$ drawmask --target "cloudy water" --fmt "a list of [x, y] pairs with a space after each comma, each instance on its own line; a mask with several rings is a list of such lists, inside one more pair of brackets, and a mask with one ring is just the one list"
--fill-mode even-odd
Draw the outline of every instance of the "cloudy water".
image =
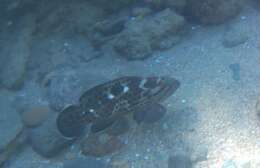
[[87, 0], [37, 0], [0, 0], [0, 167], [7, 168], [213, 168], [260, 168], [260, 4], [259, 0]]

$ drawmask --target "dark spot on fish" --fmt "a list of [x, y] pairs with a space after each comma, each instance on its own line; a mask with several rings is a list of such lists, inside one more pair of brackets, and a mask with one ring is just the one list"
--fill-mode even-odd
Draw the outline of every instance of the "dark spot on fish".
[[60, 114], [57, 120], [57, 124], [58, 128], [63, 135], [67, 137], [72, 137], [79, 136], [87, 123], [92, 123], [91, 128], [91, 132], [99, 132], [109, 127], [121, 117], [143, 107], [146, 107], [142, 111], [136, 112], [134, 118], [139, 122], [153, 123], [159, 120], [165, 114], [166, 110], [164, 107], [155, 104], [164, 100], [173, 94], [179, 86], [180, 83], [175, 78], [165, 77], [150, 77], [146, 78], [134, 76], [128, 76], [112, 80], [96, 86], [83, 93], [79, 100], [80, 106], [71, 106], [67, 108], [62, 112]]

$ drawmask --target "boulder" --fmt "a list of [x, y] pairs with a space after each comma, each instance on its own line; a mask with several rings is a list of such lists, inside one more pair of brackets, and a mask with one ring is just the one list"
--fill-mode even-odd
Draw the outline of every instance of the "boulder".
[[140, 59], [144, 59], [150, 56], [153, 50], [159, 49], [157, 47], [162, 40], [168, 38], [172, 36], [177, 36], [180, 31], [184, 26], [185, 22], [184, 18], [173, 11], [169, 9], [166, 9], [153, 16], [148, 16], [143, 19], [139, 19], [131, 20], [126, 24], [126, 29], [119, 34], [114, 41], [114, 48], [117, 53], [121, 56], [126, 58], [130, 60]]
[[80, 96], [82, 94], [88, 89], [96, 85], [97, 83], [107, 81], [108, 77], [98, 74], [93, 73], [83, 67], [84, 68], [61, 68], [51, 72], [47, 74], [44, 78], [42, 82], [43, 87], [46, 89], [46, 96], [49, 102], [51, 108], [55, 110], [56, 111], [61, 111], [66, 107], [69, 105], [73, 104], [77, 104]]
[[241, 44], [243, 44], [247, 42], [250, 38], [250, 29], [247, 24], [246, 24], [243, 22], [240, 22], [233, 24], [227, 27], [226, 31], [224, 32], [223, 37], [222, 43], [224, 47], [229, 48], [235, 47]]
[[220, 24], [230, 20], [239, 14], [244, 5], [244, 0], [187, 0], [187, 4], [186, 11], [189, 16], [196, 19], [197, 20], [203, 24], [210, 25]]
[[19, 115], [16, 110], [13, 106], [12, 103], [14, 96], [14, 94], [13, 93], [6, 90], [1, 90], [0, 93], [0, 105], [1, 109], [0, 122], [0, 133], [1, 131], [0, 137], [1, 141], [0, 142], [0, 150], [5, 148], [8, 143], [14, 138], [15, 138], [17, 134], [21, 131], [23, 126]]
[[35, 23], [34, 16], [30, 15], [25, 16], [20, 18], [17, 22], [10, 25], [4, 28], [0, 35], [0, 57], [1, 61], [0, 66], [0, 83], [4, 88], [13, 89], [20, 89], [23, 84], [26, 72], [26, 68], [27, 60], [30, 54], [31, 45], [32, 39], [32, 32], [34, 31]]
[[30, 144], [36, 153], [40, 154], [42, 156], [48, 158], [56, 156], [59, 154], [73, 143], [75, 139], [67, 139], [62, 136], [58, 130], [56, 126], [56, 115], [52, 115], [49, 119], [44, 122], [41, 126], [28, 130], [28, 139]]

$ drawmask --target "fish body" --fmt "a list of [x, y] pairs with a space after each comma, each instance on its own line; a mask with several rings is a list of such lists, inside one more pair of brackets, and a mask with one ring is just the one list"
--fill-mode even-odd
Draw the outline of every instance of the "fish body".
[[90, 89], [83, 93], [79, 100], [79, 106], [76, 106], [76, 108], [66, 109], [60, 113], [57, 119], [57, 124], [58, 128], [62, 134], [67, 137], [74, 137], [79, 135], [75, 133], [80, 131], [72, 130], [77, 128], [80, 129], [84, 127], [87, 123], [92, 123], [92, 130], [95, 132], [102, 130], [113, 124], [114, 121], [123, 116], [148, 105], [161, 102], [170, 96], [178, 89], [180, 85], [179, 81], [173, 78], [169, 77], [146, 77], [130, 76], [126, 76], [112, 80], [96, 86]]

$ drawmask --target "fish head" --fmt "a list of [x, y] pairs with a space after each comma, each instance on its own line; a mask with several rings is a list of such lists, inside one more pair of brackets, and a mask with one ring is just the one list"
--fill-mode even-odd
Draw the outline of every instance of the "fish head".
[[153, 77], [143, 78], [146, 80], [142, 82], [145, 84], [142, 84], [141, 89], [142, 87], [144, 91], [143, 92], [145, 93], [146, 97], [150, 97], [155, 102], [159, 102], [163, 101], [170, 96], [180, 87], [180, 82], [176, 79], [171, 77], [165, 76], [161, 76], [163, 77]]

